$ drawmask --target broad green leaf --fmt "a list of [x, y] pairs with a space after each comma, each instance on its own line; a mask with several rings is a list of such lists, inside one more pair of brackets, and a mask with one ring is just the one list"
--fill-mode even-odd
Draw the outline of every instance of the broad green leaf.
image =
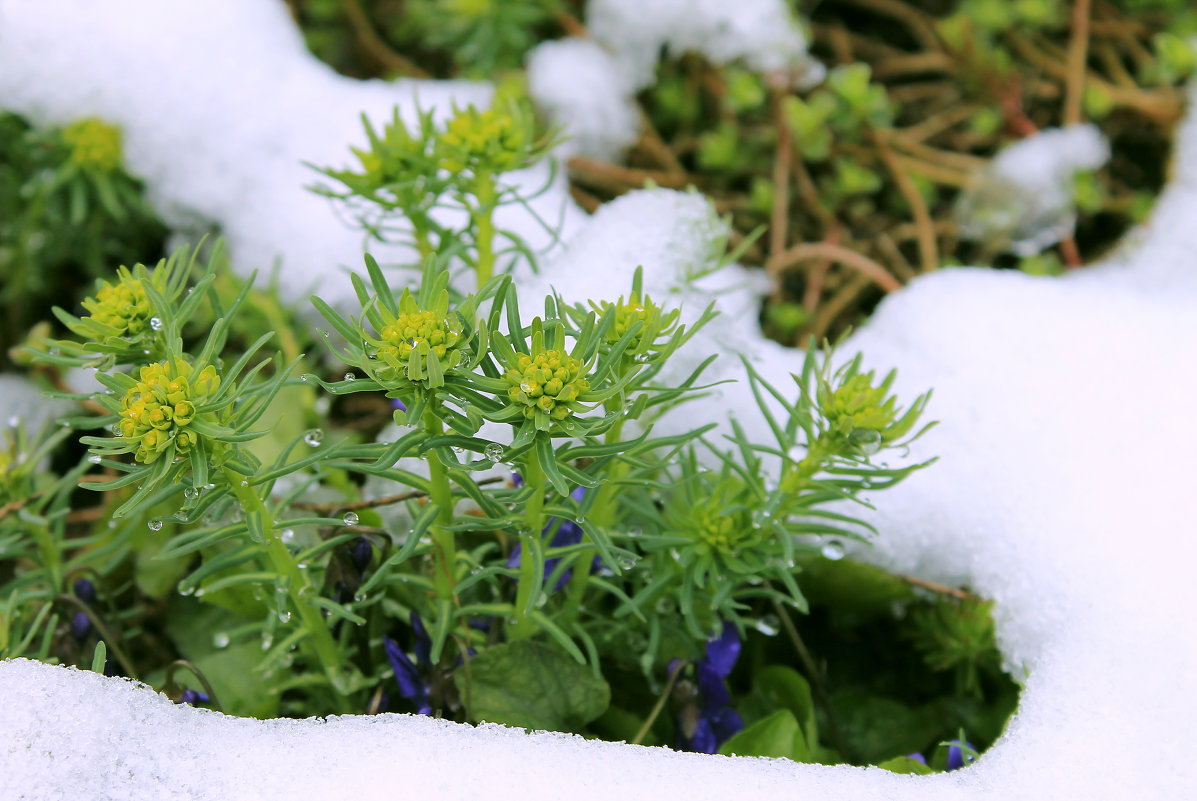
[[468, 700], [471, 718], [527, 728], [560, 731], [578, 731], [587, 723], [599, 717], [607, 708], [610, 698], [610, 689], [606, 681], [594, 675], [591, 669], [558, 650], [529, 641], [516, 641], [492, 647], [470, 661], [468, 668], [456, 671], [454, 678], [461, 697]]
[[908, 756], [899, 756], [880, 763], [877, 767], [899, 774], [928, 775], [935, 772], [932, 768], [921, 762]]
[[764, 757], [783, 757], [799, 762], [809, 762], [811, 756], [795, 716], [787, 709], [781, 709], [732, 736], [719, 750], [719, 754], [727, 755], [753, 756]]

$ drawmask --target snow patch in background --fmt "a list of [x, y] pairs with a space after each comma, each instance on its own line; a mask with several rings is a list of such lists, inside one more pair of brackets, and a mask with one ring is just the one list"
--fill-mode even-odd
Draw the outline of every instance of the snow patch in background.
[[700, 52], [717, 65], [742, 60], [751, 68], [764, 72], [786, 72], [807, 66], [806, 39], [784, 0], [589, 0], [586, 18], [589, 32], [612, 51], [627, 68], [636, 89], [650, 85], [654, 79], [657, 62], [664, 47], [674, 57], [689, 51]]
[[[1190, 114], [1180, 135], [1173, 179], [1150, 222], [1110, 261], [1058, 280], [968, 269], [938, 271], [889, 296], [841, 354], [862, 350], [870, 368], [901, 368], [895, 387], [905, 401], [934, 386], [928, 417], [941, 421], [914, 449], [910, 458], [940, 457], [940, 462], [880, 496], [870, 518], [882, 535], [856, 556], [929, 580], [966, 584], [997, 601], [999, 640], [1009, 667], [1030, 671], [1017, 715], [1003, 739], [971, 768], [935, 777], [898, 776], [875, 769], [712, 757], [399, 715], [300, 721], [246, 721], [180, 705], [126, 681], [19, 660], [0, 664], [0, 797], [211, 798], [526, 798], [531, 794], [578, 798], [815, 798], [836, 799], [1187, 798], [1197, 779], [1190, 754], [1197, 644], [1187, 632], [1197, 608], [1191, 573], [1197, 550], [1189, 499], [1197, 432], [1190, 412], [1197, 393], [1197, 265], [1197, 117]], [[341, 228], [324, 203], [299, 189], [312, 178], [299, 159], [336, 163], [361, 136], [356, 113], [365, 107], [380, 120], [417, 85], [354, 82], [337, 77], [305, 54], [280, 2], [150, 3], [0, 2], [0, 104], [53, 123], [97, 113], [124, 126], [134, 168], [146, 175], [161, 206], [222, 222], [240, 270], [266, 266], [281, 247], [288, 285], [327, 278], [336, 264], [358, 265], [361, 235]], [[612, 202], [585, 225], [571, 217], [566, 244], [538, 277], [519, 276], [522, 293], [554, 285], [569, 301], [627, 293], [635, 265], [645, 264], [647, 290], [659, 300], [680, 302], [689, 320], [713, 297], [723, 311], [696, 357], [719, 351], [719, 370], [736, 371], [732, 351], [743, 349], [775, 383], [783, 387], [802, 356], [764, 341], [755, 327], [759, 288], [740, 283], [751, 274], [730, 267], [690, 287], [684, 278], [710, 264], [721, 226], [701, 197], [655, 189]], [[719, 418], [732, 409], [761, 442], [766, 437], [743, 382], [723, 388], [724, 395], [684, 407], [682, 425]], [[777, 3], [702, 0], [677, 25], [712, 31]], [[613, 35], [636, 40], [681, 2], [596, 2], [591, 11], [627, 9]], [[421, 103], [474, 96], [485, 99], [486, 87], [422, 84]]]
[[636, 142], [640, 127], [640, 112], [632, 98], [635, 88], [630, 77], [613, 56], [592, 40], [572, 38], [541, 43], [533, 50], [528, 59], [527, 74], [529, 95], [547, 111], [568, 137], [558, 148], [558, 155], [563, 158], [580, 155], [602, 160], [613, 160], [623, 149]]

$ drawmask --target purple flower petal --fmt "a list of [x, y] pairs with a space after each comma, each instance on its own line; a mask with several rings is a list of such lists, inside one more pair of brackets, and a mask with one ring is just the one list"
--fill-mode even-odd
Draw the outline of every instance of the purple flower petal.
[[730, 674], [736, 663], [741, 649], [741, 644], [735, 625], [725, 621], [721, 635], [708, 641], [706, 648], [706, 661], [721, 678], [725, 678]]
[[420, 675], [415, 665], [396, 643], [389, 638], [383, 637], [384, 647], [395, 674], [396, 681], [401, 696], [413, 702], [416, 706], [419, 714], [431, 714], [431, 708], [427, 686]]
[[92, 628], [91, 620], [86, 613], [81, 611], [75, 613], [71, 620], [70, 629], [71, 636], [78, 640], [84, 640]]
[[418, 613], [413, 610], [410, 617], [410, 621], [415, 635], [414, 650], [419, 664], [427, 666], [431, 666], [431, 659], [430, 655], [431, 647], [431, 639]]
[[949, 744], [947, 759], [946, 771], [952, 771], [958, 769], [972, 762], [973, 758], [970, 754], [966, 756], [962, 745], [972, 751], [973, 749], [972, 745], [966, 741], [954, 740]]
[[79, 578], [74, 580], [73, 585], [74, 593], [77, 598], [87, 604], [93, 604], [96, 600], [97, 596], [93, 582], [85, 578]]

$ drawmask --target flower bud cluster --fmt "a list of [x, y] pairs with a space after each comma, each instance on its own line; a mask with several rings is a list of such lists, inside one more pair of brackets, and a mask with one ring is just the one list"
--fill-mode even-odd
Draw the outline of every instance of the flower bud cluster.
[[509, 385], [508, 397], [512, 404], [523, 407], [525, 418], [534, 418], [538, 411], [548, 415], [551, 420], [562, 421], [571, 413], [580, 395], [590, 390], [589, 383], [583, 374], [582, 362], [566, 353], [555, 349], [546, 349], [533, 354], [518, 354], [515, 364], [506, 371], [504, 378]]
[[873, 386], [873, 373], [854, 374], [833, 391], [829, 386], [820, 386], [820, 408], [830, 424], [830, 431], [834, 434], [849, 436], [855, 431], [873, 431], [882, 434], [894, 423], [897, 414], [895, 397], [886, 398], [888, 386], [884, 385], [877, 387]]
[[738, 549], [749, 537], [753, 529], [744, 515], [726, 513], [722, 499], [714, 498], [698, 504], [692, 510], [691, 519], [694, 526], [694, 534], [699, 541], [714, 553], [731, 553]]
[[428, 359], [436, 359], [442, 374], [460, 363], [463, 340], [463, 325], [459, 316], [454, 313], [440, 315], [428, 310], [413, 308], [399, 313], [394, 321], [384, 326], [381, 331], [376, 358], [384, 362], [388, 367], [377, 371], [380, 378], [386, 380], [402, 375], [412, 380], [418, 380], [429, 374]]
[[70, 161], [78, 166], [104, 172], [112, 172], [122, 165], [122, 135], [119, 129], [99, 119], [89, 118], [75, 122], [63, 129], [62, 136], [71, 151]]
[[196, 375], [191, 365], [179, 359], [142, 366], [137, 384], [127, 391], [121, 402], [118, 426], [119, 434], [133, 452], [136, 460], [149, 465], [169, 449], [180, 455], [189, 452], [197, 442], [199, 435], [191, 426], [197, 415], [197, 407], [217, 391], [221, 380], [213, 366], [207, 366]]
[[152, 316], [151, 303], [141, 282], [126, 273], [116, 285], [101, 280], [102, 286], [93, 298], [89, 297], [82, 302], [83, 307], [90, 312], [90, 320], [115, 329], [115, 336], [136, 337], [145, 331]]
[[534, 156], [529, 133], [522, 121], [506, 110], [498, 109], [479, 110], [471, 106], [458, 112], [449, 122], [438, 143], [440, 167], [454, 174], [468, 170], [499, 173], [526, 166]]

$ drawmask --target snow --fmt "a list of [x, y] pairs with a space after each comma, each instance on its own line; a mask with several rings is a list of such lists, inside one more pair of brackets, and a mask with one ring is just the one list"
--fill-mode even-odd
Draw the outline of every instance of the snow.
[[582, 155], [601, 160], [612, 160], [623, 149], [636, 141], [640, 127], [639, 111], [632, 98], [635, 88], [631, 76], [615, 58], [594, 41], [576, 38], [541, 43], [529, 56], [527, 70], [529, 93], [539, 106], [547, 110], [568, 136], [559, 149], [562, 156]]
[[958, 201], [957, 216], [963, 236], [974, 239], [1008, 241], [1011, 250], [1021, 256], [1031, 256], [1072, 235], [1077, 220], [1071, 191], [1074, 174], [1099, 169], [1110, 157], [1109, 145], [1095, 125], [1077, 124], [1063, 128], [1045, 129], [1015, 142], [998, 153], [984, 173], [976, 177]]
[[[1197, 555], [1188, 495], [1197, 433], [1190, 408], [1197, 391], [1197, 340], [1191, 323], [1197, 303], [1197, 116], [1190, 114], [1181, 133], [1171, 183], [1147, 225], [1107, 262], [1057, 279], [965, 268], [931, 273], [889, 296], [841, 354], [863, 350], [869, 368], [900, 368], [896, 389], [904, 399], [934, 386], [929, 415], [941, 423], [916, 444], [910, 458], [940, 457], [940, 463], [880, 496], [870, 518], [882, 535], [854, 555], [924, 579], [966, 585], [996, 601], [999, 641], [1009, 669], [1027, 678], [1017, 717], [1001, 740], [969, 769], [934, 777], [896, 776], [879, 770], [703, 756], [399, 715], [296, 721], [241, 720], [179, 705], [128, 681], [20, 660], [0, 663], [0, 798], [525, 798], [532, 794], [580, 798], [822, 798], [833, 799], [1188, 798], [1197, 778], [1190, 755], [1197, 645], [1186, 629], [1197, 608], [1190, 571]], [[221, 223], [240, 269], [266, 265], [280, 252], [288, 284], [328, 279], [336, 264], [357, 264], [361, 235], [340, 229], [324, 204], [298, 189], [312, 179], [296, 161], [336, 160], [358, 136], [357, 111], [386, 115], [391, 103], [410, 99], [414, 84], [360, 84], [336, 77], [305, 55], [280, 3], [216, 1], [203, 4], [0, 1], [0, 104], [55, 122], [96, 113], [124, 126], [132, 160], [176, 225], [198, 218]], [[568, 299], [626, 294], [636, 264], [644, 264], [649, 294], [681, 303], [690, 320], [713, 298], [724, 312], [695, 358], [717, 350], [727, 375], [735, 372], [732, 350], [744, 350], [781, 386], [800, 355], [765, 342], [754, 329], [759, 290], [734, 266], [691, 284], [684, 280], [716, 259], [722, 225], [698, 196], [653, 189], [605, 206], [588, 224], [570, 217], [566, 245], [547, 262], [543, 277], [519, 277], [527, 293], [552, 285]], [[735, 411], [746, 428], [763, 430], [740, 383], [685, 411], [688, 421]], [[487, 96], [487, 87], [420, 85], [421, 103]], [[693, 29], [718, 28], [721, 3], [693, 4]], [[3, 409], [28, 414], [2, 385]]]

